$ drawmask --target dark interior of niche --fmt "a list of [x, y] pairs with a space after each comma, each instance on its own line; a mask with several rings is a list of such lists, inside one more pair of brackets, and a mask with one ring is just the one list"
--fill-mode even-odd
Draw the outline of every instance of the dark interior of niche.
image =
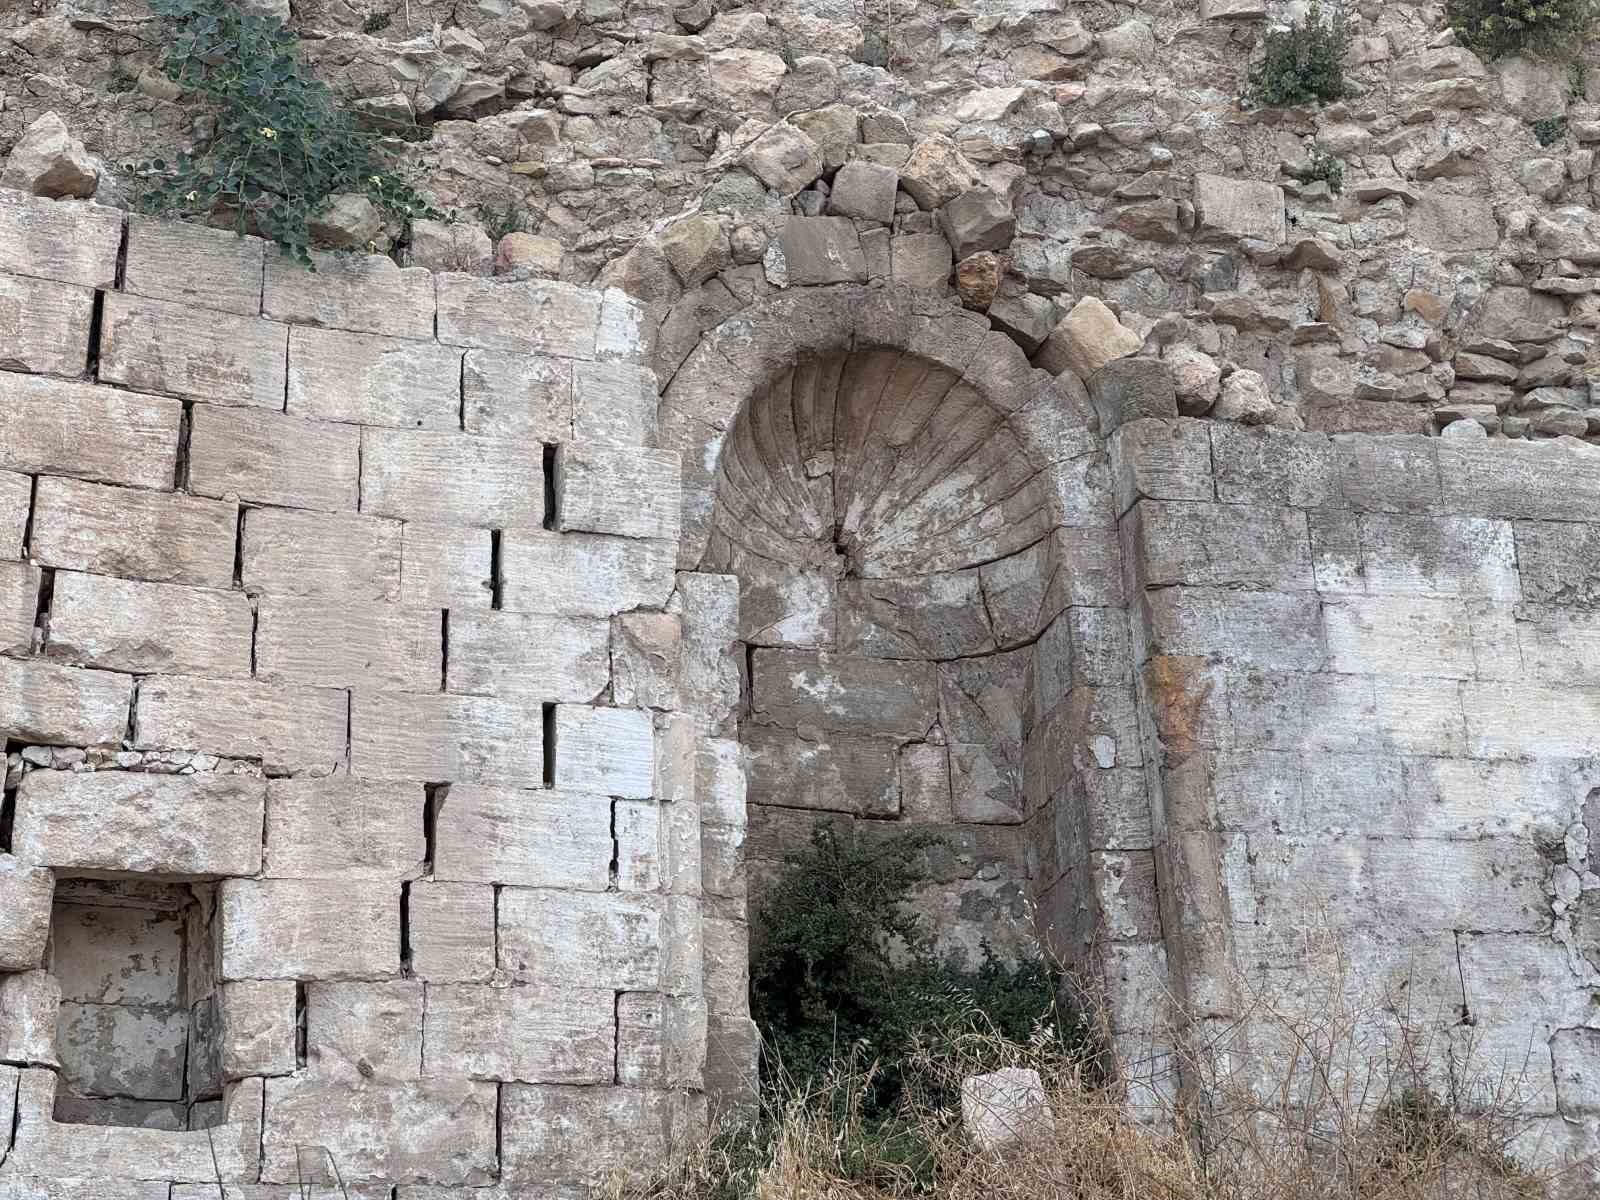
[[164, 882], [135, 878], [106, 879], [58, 878], [46, 965], [63, 991], [55, 1045], [61, 1068], [53, 1116], [60, 1123], [181, 1131], [222, 1123], [221, 1016], [214, 971], [215, 885]]

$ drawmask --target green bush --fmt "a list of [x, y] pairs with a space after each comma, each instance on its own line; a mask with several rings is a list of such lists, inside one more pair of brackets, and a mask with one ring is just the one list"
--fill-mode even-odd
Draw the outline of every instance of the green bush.
[[1268, 107], [1279, 107], [1339, 99], [1345, 95], [1343, 63], [1347, 42], [1346, 29], [1342, 13], [1336, 13], [1331, 22], [1323, 21], [1320, 6], [1313, 3], [1304, 21], [1295, 23], [1287, 29], [1269, 30], [1263, 39], [1263, 59], [1250, 70], [1250, 97], [1255, 103]]
[[974, 971], [939, 959], [920, 920], [902, 904], [914, 888], [927, 880], [926, 853], [942, 843], [936, 838], [912, 833], [868, 844], [819, 825], [808, 850], [788, 858], [785, 871], [756, 918], [762, 934], [751, 967], [751, 1006], [769, 1049], [763, 1071], [783, 1074], [791, 1086], [823, 1077], [840, 1062], [874, 1063], [865, 1102], [871, 1114], [887, 1117], [907, 1086], [917, 1086], [910, 1061], [918, 1046], [952, 1028], [969, 1026], [976, 1015], [1003, 1037], [1022, 1042], [1041, 1035], [1082, 1041], [1081, 1028], [1058, 1003], [1059, 973], [1040, 961], [1005, 964], [985, 948], [985, 962]]
[[1543, 51], [1568, 58], [1581, 45], [1600, 7], [1595, 0], [1446, 0], [1446, 17], [1459, 42], [1484, 57], [1494, 59], [1527, 50]]
[[1313, 150], [1311, 156], [1309, 179], [1326, 181], [1330, 191], [1335, 195], [1341, 194], [1344, 180], [1344, 161], [1338, 157]]
[[1548, 147], [1565, 136], [1567, 131], [1567, 118], [1558, 116], [1538, 119], [1532, 122], [1532, 129], [1538, 143], [1544, 147]]
[[358, 129], [352, 116], [297, 58], [294, 37], [277, 19], [248, 12], [230, 0], [150, 0], [152, 10], [168, 24], [164, 70], [177, 84], [210, 103], [216, 118], [216, 134], [200, 155], [180, 154], [174, 164], [156, 160], [140, 165], [140, 174], [151, 180], [139, 199], [143, 210], [192, 217], [228, 216], [238, 232], [255, 231], [275, 241], [300, 262], [310, 265], [308, 223], [334, 194], [354, 193], [366, 196], [379, 210], [393, 217], [438, 216], [424, 198], [388, 167], [376, 136]]

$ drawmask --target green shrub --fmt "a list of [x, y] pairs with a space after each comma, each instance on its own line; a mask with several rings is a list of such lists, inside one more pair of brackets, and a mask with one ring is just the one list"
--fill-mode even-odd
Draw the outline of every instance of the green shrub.
[[155, 159], [139, 168], [150, 181], [139, 201], [143, 210], [192, 217], [229, 216], [238, 232], [255, 231], [276, 242], [298, 260], [310, 266], [308, 223], [336, 193], [364, 194], [381, 211], [393, 217], [438, 216], [424, 198], [388, 167], [376, 136], [357, 129], [354, 118], [297, 59], [294, 36], [277, 19], [248, 12], [230, 0], [150, 0], [152, 8], [168, 24], [164, 70], [177, 84], [210, 103], [215, 112], [216, 134], [200, 155], [180, 154], [174, 164]]
[[1277, 107], [1336, 100], [1344, 96], [1343, 60], [1348, 40], [1342, 13], [1336, 13], [1331, 22], [1323, 20], [1320, 5], [1313, 3], [1304, 20], [1286, 29], [1269, 30], [1263, 39], [1263, 60], [1252, 68], [1249, 75], [1251, 99], [1262, 106]]
[[1581, 44], [1600, 7], [1595, 0], [1446, 0], [1446, 17], [1459, 42], [1484, 57], [1494, 59], [1527, 50], [1537, 50], [1569, 58]]
[[769, 1049], [764, 1071], [781, 1072], [792, 1086], [823, 1077], [840, 1062], [873, 1064], [864, 1102], [870, 1114], [886, 1119], [907, 1086], [925, 1087], [911, 1078], [910, 1060], [921, 1045], [979, 1017], [1004, 1038], [1024, 1042], [1037, 1034], [1081, 1040], [1079, 1025], [1058, 1005], [1059, 973], [1040, 961], [1004, 964], [985, 947], [985, 961], [975, 971], [938, 959], [922, 922], [901, 903], [928, 877], [924, 855], [942, 843], [936, 838], [914, 833], [868, 844], [818, 826], [809, 849], [788, 859], [785, 871], [757, 916], [761, 937], [751, 967], [751, 1007]]
[[1541, 118], [1532, 122], [1532, 129], [1538, 143], [1544, 147], [1548, 147], [1565, 136], [1567, 129], [1567, 122], [1566, 117], [1557, 117]]
[[1338, 157], [1313, 150], [1308, 178], [1312, 180], [1321, 180], [1327, 183], [1330, 191], [1335, 195], [1341, 194], [1344, 178], [1344, 162]]

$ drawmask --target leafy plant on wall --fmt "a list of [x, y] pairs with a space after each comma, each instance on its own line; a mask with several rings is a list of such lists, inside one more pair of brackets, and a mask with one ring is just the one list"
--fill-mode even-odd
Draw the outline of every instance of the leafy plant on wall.
[[276, 18], [247, 11], [229, 0], [150, 0], [152, 10], [170, 26], [164, 70], [176, 84], [207, 103], [215, 112], [216, 133], [201, 152], [140, 164], [139, 174], [148, 181], [139, 201], [143, 210], [196, 218], [227, 217], [238, 232], [255, 232], [276, 242], [298, 261], [310, 266], [311, 222], [334, 195], [363, 195], [382, 213], [393, 218], [438, 217], [428, 201], [392, 167], [377, 135], [359, 129], [353, 116], [305, 66], [296, 53], [296, 37]]

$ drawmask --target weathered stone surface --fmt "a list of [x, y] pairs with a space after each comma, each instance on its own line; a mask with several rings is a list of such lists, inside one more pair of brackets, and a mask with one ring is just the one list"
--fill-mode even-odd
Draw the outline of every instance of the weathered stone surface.
[[540, 442], [564, 442], [571, 439], [573, 419], [573, 363], [567, 360], [535, 355], [487, 350], [467, 350], [461, 376], [463, 425], [470, 432], [494, 436], [522, 438]]
[[409, 893], [411, 968], [416, 977], [434, 983], [484, 983], [490, 981], [496, 969], [495, 888], [491, 885], [420, 880], [411, 885]]
[[78, 286], [37, 279], [0, 275], [0, 336], [4, 339], [0, 354], [0, 369], [77, 377], [83, 373], [87, 364], [94, 293]]
[[461, 612], [450, 616], [451, 651], [444, 681], [445, 690], [456, 694], [525, 695], [545, 701], [596, 699], [609, 682], [608, 646], [609, 628], [604, 620], [529, 613]]
[[320, 766], [328, 769], [345, 757], [348, 697], [343, 692], [327, 688], [206, 679], [175, 675], [150, 677], [140, 684], [134, 718], [135, 744], [142, 749], [188, 749], [241, 758], [258, 759], [269, 772]]
[[1033, 1069], [1009, 1068], [988, 1074], [971, 1076], [962, 1081], [961, 1096], [962, 1122], [965, 1133], [982, 1152], [998, 1150], [1035, 1135], [1042, 1125], [1046, 1128], [1054, 1118], [1039, 1073]]
[[16, 739], [42, 743], [83, 746], [118, 743], [125, 734], [132, 683], [128, 676], [102, 671], [71, 668], [43, 662], [0, 657], [0, 727]]
[[504, 1179], [516, 1187], [578, 1192], [595, 1186], [614, 1174], [640, 1175], [670, 1147], [696, 1137], [682, 1093], [635, 1088], [509, 1085], [502, 1090], [502, 1116], [505, 1146]]
[[32, 480], [27, 476], [0, 470], [0, 559], [20, 560], [32, 505]]
[[196, 495], [233, 498], [247, 502], [331, 511], [353, 511], [362, 495], [359, 478], [362, 432], [354, 426], [301, 419], [276, 412], [238, 410], [196, 404], [191, 415], [189, 475], [190, 488]]
[[874, 222], [886, 225], [892, 223], [899, 176], [896, 168], [856, 158], [843, 165], [836, 174], [828, 204], [829, 214]]
[[1408, 233], [1422, 244], [1450, 253], [1456, 253], [1493, 247], [1499, 242], [1500, 231], [1492, 206], [1486, 200], [1429, 190], [1408, 213]]
[[18, 1091], [16, 1139], [5, 1166], [13, 1177], [35, 1175], [55, 1179], [112, 1179], [126, 1177], [209, 1184], [254, 1177], [261, 1138], [262, 1102], [260, 1082], [246, 1081], [230, 1089], [222, 1105], [222, 1122], [206, 1130], [183, 1132], [56, 1123], [53, 1119], [57, 1082], [53, 1071], [31, 1070], [22, 1072]]
[[965, 307], [979, 311], [986, 311], [993, 302], [1004, 277], [1004, 265], [999, 256], [991, 252], [984, 251], [973, 254], [958, 261], [955, 270], [956, 289]]
[[1246, 369], [1239, 369], [1230, 373], [1223, 382], [1220, 396], [1208, 414], [1214, 419], [1252, 425], [1270, 422], [1274, 416], [1275, 408], [1264, 377], [1257, 372]]
[[47, 656], [78, 665], [141, 673], [199, 674], [214, 677], [248, 677], [251, 673], [252, 616], [248, 599], [240, 592], [133, 581], [60, 570], [54, 577]]
[[748, 146], [741, 159], [745, 168], [768, 188], [784, 196], [790, 196], [806, 187], [822, 173], [823, 162], [819, 145], [796, 126], [781, 122], [774, 125]]
[[1135, 333], [1121, 324], [1114, 313], [1094, 296], [1082, 298], [1054, 328], [1035, 358], [1035, 365], [1054, 374], [1069, 370], [1084, 382], [1108, 362], [1137, 352], [1143, 340]]
[[600, 1084], [612, 1082], [616, 1066], [616, 994], [572, 985], [583, 980], [574, 978], [567, 986], [530, 987], [436, 986], [429, 989], [423, 1075], [532, 1083]]
[[1009, 243], [1015, 230], [1016, 222], [1009, 203], [989, 188], [973, 188], [965, 191], [948, 201], [939, 212], [941, 227], [958, 260], [979, 252], [1001, 250]]
[[434, 879], [443, 882], [467, 882], [604, 891], [610, 882], [610, 867], [614, 851], [611, 827], [611, 801], [607, 796], [557, 788], [530, 790], [454, 784], [434, 811], [435, 838]]
[[606, 795], [644, 798], [654, 794], [654, 736], [650, 716], [637, 710], [557, 704], [555, 718], [555, 784], [560, 787]]
[[324, 686], [392, 688], [398, 690], [427, 691], [438, 689], [442, 673], [444, 636], [440, 615], [433, 609], [404, 608], [393, 604], [357, 603], [333, 606], [320, 597], [283, 596], [263, 597], [258, 603], [255, 645], [256, 677], [264, 681], [315, 684]]
[[565, 986], [579, 980], [588, 986], [618, 990], [654, 990], [661, 986], [665, 954], [664, 899], [658, 896], [623, 893], [577, 893], [508, 887], [501, 890], [498, 922], [499, 967], [518, 980], [539, 985]]
[[258, 318], [188, 308], [182, 305], [113, 293], [106, 294], [100, 348], [100, 379], [142, 391], [162, 392], [224, 405], [258, 407], [281, 411], [286, 387], [288, 327]]
[[355, 600], [394, 601], [399, 594], [401, 567], [401, 523], [357, 514], [325, 514], [273, 509], [250, 509], [244, 517], [240, 557], [243, 587], [252, 594], [283, 595], [334, 595]]
[[306, 1064], [310, 1075], [356, 1083], [362, 1080], [403, 1081], [419, 1079], [423, 1047], [424, 986], [415, 980], [371, 983], [313, 983], [306, 988]]
[[934, 233], [896, 235], [891, 241], [891, 272], [895, 283], [914, 288], [939, 290], [946, 285], [953, 266], [953, 254], [949, 245], [942, 235]]
[[557, 463], [557, 519], [560, 529], [647, 539], [677, 539], [680, 524], [679, 457], [675, 451], [587, 447], [564, 449]]
[[280, 253], [267, 254], [262, 315], [275, 321], [425, 340], [433, 338], [435, 318], [435, 277], [424, 268], [400, 268], [388, 256], [315, 254], [316, 271], [310, 271]]
[[753, 654], [752, 708], [758, 722], [791, 728], [816, 727], [858, 734], [881, 734], [915, 740], [922, 738], [936, 719], [937, 702], [934, 675], [927, 663], [851, 657], [811, 651], [762, 649]]
[[226, 1079], [289, 1074], [296, 1068], [296, 984], [291, 980], [244, 980], [223, 984], [220, 989], [222, 1018], [221, 1069]]
[[409, 1082], [404, 1085], [377, 1081], [348, 1082], [300, 1075], [266, 1081], [268, 1111], [272, 1113], [263, 1141], [262, 1179], [268, 1183], [293, 1184], [302, 1176], [296, 1149], [303, 1145], [327, 1147], [345, 1180], [408, 1184], [431, 1183], [474, 1187], [493, 1182], [496, 1165], [496, 1085], [455, 1080]]
[[1174, 417], [1178, 414], [1172, 371], [1162, 360], [1146, 358], [1121, 358], [1110, 362], [1096, 371], [1087, 381], [1090, 398], [1099, 416], [1101, 431], [1108, 433], [1131, 421], [1151, 417]]
[[61, 478], [43, 477], [37, 486], [32, 534], [33, 558], [42, 565], [150, 580], [226, 588], [232, 584], [237, 504], [103, 486]]
[[778, 803], [793, 807], [851, 813], [866, 816], [894, 816], [900, 808], [899, 782], [893, 741], [817, 732], [809, 736], [760, 726], [750, 729], [744, 740], [750, 754], [748, 787], [751, 806]]
[[656, 406], [658, 402], [656, 378], [650, 369], [626, 362], [598, 362], [573, 364], [572, 437], [584, 446], [646, 446], [654, 440]]
[[709, 215], [695, 214], [674, 222], [658, 237], [661, 251], [685, 288], [696, 288], [729, 264], [731, 255], [727, 233], [722, 222]]
[[[51, 872], [7, 853], [0, 855], [0, 931], [0, 971], [11, 972], [30, 971], [42, 966], [49, 929], [54, 880]], [[0, 1045], [11, 1036], [6, 1030], [4, 1021], [0, 1019]], [[0, 1053], [0, 1058], [15, 1061], [18, 1055]]]
[[356, 692], [351, 703], [351, 763], [354, 774], [376, 779], [406, 779], [419, 781], [504, 783], [527, 787], [538, 786], [545, 776], [540, 704], [536, 701], [490, 697]]
[[114, 287], [125, 214], [113, 208], [90, 204], [53, 202], [10, 189], [0, 190], [0, 272], [12, 272], [95, 288]]
[[184, 222], [137, 216], [128, 218], [127, 250], [122, 290], [136, 295], [249, 316], [260, 314], [266, 242], [260, 238], [240, 236], [232, 232]]
[[636, 612], [621, 615], [611, 621], [610, 663], [613, 700], [618, 706], [669, 709], [677, 706], [679, 664], [682, 646], [682, 620], [674, 613]]
[[1195, 176], [1195, 204], [1202, 234], [1232, 239], [1254, 239], [1278, 246], [1286, 240], [1286, 224], [1282, 189], [1274, 184], [1234, 179], [1201, 173]]
[[81, 773], [43, 770], [27, 773], [18, 792], [13, 847], [24, 860], [66, 872], [121, 871], [184, 878], [254, 875], [260, 868], [262, 819], [266, 786], [263, 780], [234, 775], [200, 775], [181, 777], [111, 771]]
[[13, 146], [0, 175], [0, 185], [50, 199], [87, 198], [93, 195], [99, 180], [99, 168], [80, 140], [72, 137], [65, 122], [56, 112], [45, 113], [30, 124]]
[[224, 981], [284, 977], [324, 980], [384, 979], [399, 974], [399, 885], [367, 881], [353, 888], [349, 880], [267, 880], [227, 879], [219, 887], [221, 974]]
[[269, 877], [303, 879], [398, 878], [416, 868], [426, 855], [423, 812], [425, 797], [422, 785], [358, 779], [343, 773], [324, 778], [274, 779], [267, 786], [264, 873]]
[[450, 274], [438, 276], [438, 339], [448, 345], [584, 359], [596, 358], [597, 335], [601, 322], [601, 296], [595, 291], [560, 282], [495, 283], [463, 275]]
[[0, 655], [25, 656], [32, 653], [35, 634], [35, 621], [42, 579], [40, 570], [27, 562], [0, 562]]
[[493, 556], [493, 536], [490, 531], [410, 520], [403, 525], [399, 601], [406, 608], [488, 609], [494, 601]]
[[815, 285], [867, 281], [867, 266], [859, 235], [853, 222], [843, 217], [808, 216], [790, 218], [784, 225], [780, 240], [788, 281], [795, 285]]
[[462, 351], [448, 347], [373, 335], [295, 326], [289, 336], [287, 412], [296, 417], [415, 429], [454, 430], [461, 426]]
[[937, 210], [979, 182], [976, 171], [971, 164], [951, 142], [943, 138], [931, 137], [915, 144], [908, 159], [900, 169], [900, 185], [924, 212]]
[[489, 275], [496, 249], [485, 230], [466, 222], [449, 222], [423, 219], [410, 222], [411, 239], [404, 258], [408, 265], [424, 267], [432, 271], [453, 271], [476, 275]]
[[707, 1054], [707, 1013], [704, 1000], [666, 996], [658, 993], [626, 993], [617, 998], [617, 1082], [634, 1087], [700, 1087]]
[[499, 528], [511, 526], [537, 526], [543, 520], [543, 465], [540, 445], [523, 439], [479, 436], [462, 433], [368, 428], [361, 432], [361, 503], [363, 512], [375, 515]]

